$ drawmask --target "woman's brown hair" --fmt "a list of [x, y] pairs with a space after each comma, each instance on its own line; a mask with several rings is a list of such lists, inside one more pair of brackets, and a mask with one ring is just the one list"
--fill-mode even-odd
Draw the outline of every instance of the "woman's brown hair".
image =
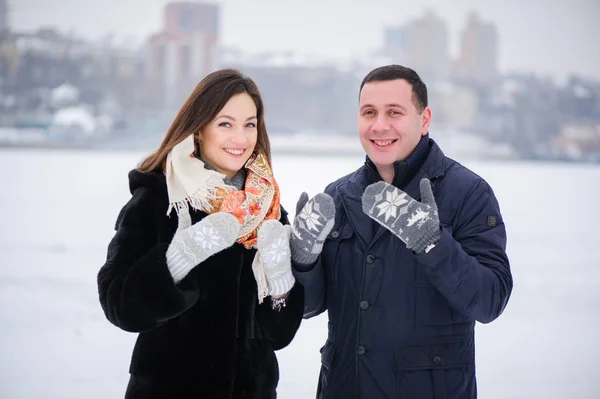
[[209, 74], [201, 80], [182, 106], [166, 134], [158, 149], [153, 153], [141, 161], [138, 167], [139, 171], [146, 173], [162, 170], [168, 154], [173, 148], [191, 134], [199, 134], [218, 114], [232, 97], [238, 94], [247, 93], [253, 100], [257, 109], [257, 141], [255, 151], [263, 154], [271, 165], [270, 145], [264, 119], [264, 108], [262, 99], [258, 89], [253, 80], [236, 70], [230, 69], [223, 69]]

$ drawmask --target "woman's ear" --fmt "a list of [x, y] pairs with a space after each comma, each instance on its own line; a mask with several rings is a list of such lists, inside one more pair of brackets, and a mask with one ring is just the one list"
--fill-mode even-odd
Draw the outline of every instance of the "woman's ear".
[[196, 156], [196, 157], [200, 157], [200, 149], [201, 137], [200, 133], [196, 133], [198, 134], [194, 134], [194, 152]]

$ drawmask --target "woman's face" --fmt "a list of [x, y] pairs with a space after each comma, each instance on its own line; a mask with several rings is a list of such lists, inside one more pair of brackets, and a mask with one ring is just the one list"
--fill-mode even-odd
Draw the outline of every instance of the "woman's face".
[[232, 97], [218, 114], [204, 129], [199, 135], [200, 153], [201, 159], [209, 164], [219, 172], [225, 174], [228, 179], [232, 179], [245, 164], [254, 151], [257, 141], [258, 129], [257, 109], [253, 100], [247, 93], [241, 93]]

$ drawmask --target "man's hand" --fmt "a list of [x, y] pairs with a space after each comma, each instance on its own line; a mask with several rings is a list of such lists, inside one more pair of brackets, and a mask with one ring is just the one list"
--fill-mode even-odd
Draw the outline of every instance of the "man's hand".
[[420, 181], [420, 189], [422, 202], [417, 201], [401, 190], [385, 182], [381, 181], [370, 185], [365, 189], [362, 199], [363, 212], [389, 230], [403, 241], [409, 249], [418, 254], [423, 253], [427, 247], [438, 242], [440, 237], [440, 228], [436, 202], [434, 198], [429, 180], [425, 178]]
[[323, 193], [319, 193], [309, 201], [307, 193], [302, 193], [297, 204], [296, 215], [293, 221], [293, 226], [290, 245], [291, 247], [292, 259], [296, 262], [302, 264], [311, 264], [316, 261], [322, 250], [324, 242], [334, 225], [335, 219], [335, 207], [333, 199], [327, 194]]

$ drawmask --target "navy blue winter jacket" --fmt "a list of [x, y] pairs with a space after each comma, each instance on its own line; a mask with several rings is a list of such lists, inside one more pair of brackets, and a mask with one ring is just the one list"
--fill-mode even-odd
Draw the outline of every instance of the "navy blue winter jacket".
[[511, 294], [513, 283], [506, 249], [506, 231], [497, 201], [491, 188], [482, 178], [443, 154], [435, 141], [427, 139], [428, 155], [402, 188], [413, 198], [420, 200], [419, 183], [423, 177], [430, 178], [439, 213], [442, 237], [436, 247], [426, 254], [418, 255], [407, 249], [403, 242], [386, 229], [377, 225], [362, 211], [361, 198], [366, 187], [374, 182], [373, 173], [367, 165], [329, 185], [324, 192], [332, 196], [336, 205], [336, 221], [317, 262], [310, 271], [295, 271], [296, 278], [305, 288], [305, 319], [329, 311], [328, 339], [321, 350], [322, 360], [317, 397], [324, 399], [375, 399], [380, 398], [421, 399], [476, 399], [474, 332], [475, 321], [488, 324], [502, 313]]

